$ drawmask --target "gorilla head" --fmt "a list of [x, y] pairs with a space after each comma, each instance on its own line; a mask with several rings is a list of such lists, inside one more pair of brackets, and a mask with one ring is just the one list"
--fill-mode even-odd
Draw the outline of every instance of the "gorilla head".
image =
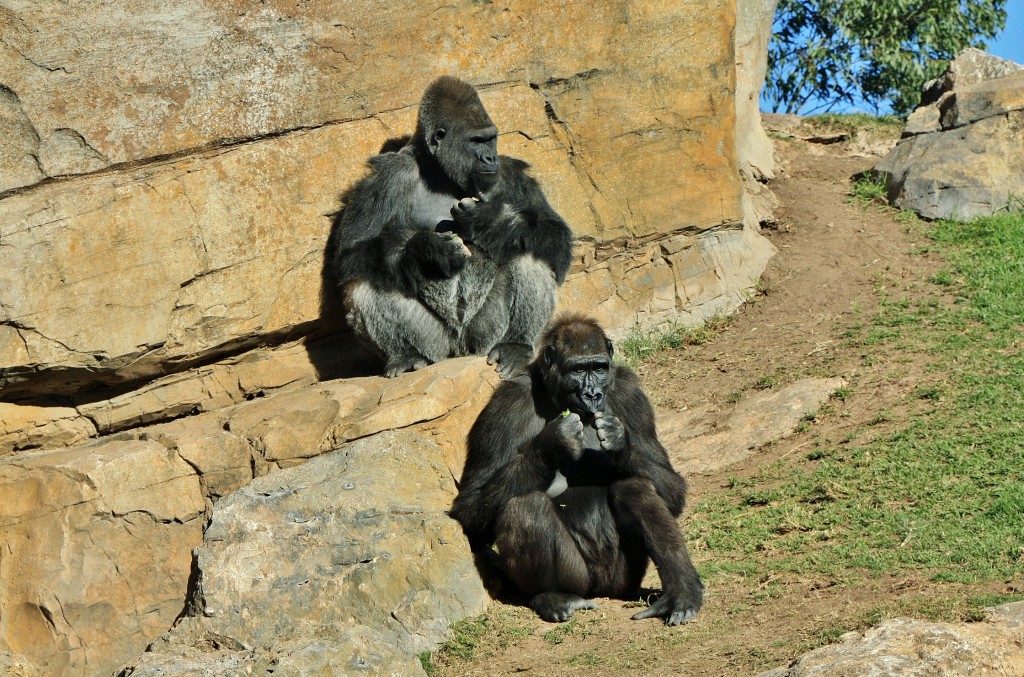
[[613, 345], [596, 321], [586, 316], [569, 314], [550, 324], [541, 341], [542, 348], [540, 363], [544, 373], [544, 381], [548, 392], [554, 399], [584, 419], [592, 418], [595, 413], [604, 411], [606, 403], [606, 393], [612, 386], [613, 374], [612, 365]]
[[496, 186], [499, 175], [499, 159], [497, 151], [497, 130], [483, 106], [476, 91], [470, 84], [451, 76], [444, 76], [435, 80], [426, 90], [420, 104], [415, 139], [417, 145], [435, 159], [448, 179], [464, 192], [465, 196], [480, 197]]

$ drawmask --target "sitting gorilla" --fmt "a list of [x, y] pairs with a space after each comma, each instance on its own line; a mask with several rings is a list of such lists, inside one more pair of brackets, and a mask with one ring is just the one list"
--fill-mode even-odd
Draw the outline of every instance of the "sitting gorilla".
[[484, 353], [505, 379], [523, 368], [532, 358], [536, 339], [553, 312], [557, 286], [563, 282], [572, 259], [572, 234], [563, 219], [551, 208], [536, 181], [526, 174], [527, 163], [497, 154], [497, 131], [472, 85], [448, 76], [435, 80], [422, 96], [415, 135], [398, 152], [385, 152], [369, 160], [372, 172], [347, 192], [346, 205], [332, 234], [333, 265], [345, 300], [349, 325], [384, 356], [389, 377], [453, 356]]
[[573, 314], [555, 321], [544, 334], [539, 355], [525, 373], [500, 385], [468, 434], [468, 455], [458, 494], [450, 514], [461, 523], [475, 551], [489, 553], [494, 544], [499, 568], [530, 600], [529, 605], [548, 621], [566, 621], [576, 610], [596, 607], [587, 597], [631, 598], [637, 595], [650, 558], [657, 566], [664, 590], [656, 602], [632, 618], [663, 617], [669, 626], [693, 619], [702, 604], [703, 586], [692, 564], [677, 520], [684, 507], [687, 484], [673, 468], [656, 434], [653, 411], [632, 370], [612, 363], [612, 344], [595, 321]]

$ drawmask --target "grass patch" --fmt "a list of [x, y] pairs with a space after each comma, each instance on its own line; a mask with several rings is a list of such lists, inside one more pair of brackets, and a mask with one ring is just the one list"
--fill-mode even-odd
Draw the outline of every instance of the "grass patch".
[[[929, 402], [930, 410], [865, 442], [815, 451], [813, 464], [795, 466], [781, 482], [777, 473], [763, 473], [696, 507], [689, 533], [705, 552], [708, 574], [740, 575], [766, 581], [787, 574], [824, 576], [853, 580], [865, 574], [912, 572], [939, 583], [975, 584], [996, 583], [1024, 576], [1024, 423], [1024, 216], [1009, 214], [967, 223], [936, 223], [930, 235], [950, 262], [949, 272], [936, 280], [936, 294], [954, 289], [963, 302], [946, 305], [885, 298], [876, 319], [862, 328], [859, 341], [880, 351], [921, 351], [932, 358], [934, 371], [943, 375], [941, 387], [923, 382], [906, 399]], [[957, 621], [978, 612], [978, 605], [941, 605], [927, 610], [922, 602], [914, 608], [927, 616]], [[891, 415], [880, 411], [869, 424], [893, 423]]]
[[696, 346], [703, 345], [711, 341], [715, 335], [728, 325], [729, 318], [714, 316], [700, 325], [690, 326], [675, 322], [651, 329], [644, 329], [638, 326], [629, 331], [619, 343], [618, 356], [629, 366], [634, 368], [643, 361], [667, 350], [675, 350], [688, 346]]
[[887, 205], [887, 182], [884, 175], [868, 172], [857, 177], [853, 183], [849, 192], [849, 202], [863, 206], [880, 205]]
[[812, 129], [824, 131], [841, 132], [853, 136], [871, 133], [899, 136], [904, 126], [904, 120], [893, 116], [875, 116], [863, 113], [853, 113], [849, 114], [825, 114], [806, 117], [803, 121], [805, 125]]

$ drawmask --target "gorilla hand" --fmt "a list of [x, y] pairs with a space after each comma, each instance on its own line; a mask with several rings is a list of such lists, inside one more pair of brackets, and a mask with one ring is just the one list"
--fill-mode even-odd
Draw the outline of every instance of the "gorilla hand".
[[578, 414], [572, 413], [556, 417], [553, 421], [549, 422], [537, 437], [537, 443], [548, 461], [556, 468], [563, 467], [578, 459], [582, 456], [584, 448], [583, 434], [584, 426]]
[[447, 279], [459, 272], [464, 266], [470, 253], [461, 239], [451, 233], [439, 233], [427, 230], [418, 230], [406, 243], [399, 270], [420, 271], [427, 277]]
[[682, 624], [695, 618], [703, 600], [703, 585], [697, 577], [688, 585], [673, 586], [677, 589], [669, 589], [668, 585], [663, 592], [650, 607], [632, 616], [633, 620], [639, 620], [656, 617], [664, 618], [665, 624], [671, 626]]
[[603, 412], [595, 412], [594, 417], [594, 425], [601, 448], [609, 454], [613, 459], [616, 459], [627, 450], [626, 431], [620, 420], [614, 416]]
[[522, 372], [530, 361], [534, 352], [532, 346], [515, 343], [499, 343], [488, 353], [487, 364], [495, 365], [502, 380], [507, 380]]
[[489, 225], [498, 220], [499, 214], [499, 204], [492, 201], [485, 201], [477, 197], [461, 198], [450, 210], [454, 223], [451, 230], [468, 242], [473, 242], [481, 235], [480, 231], [487, 229]]

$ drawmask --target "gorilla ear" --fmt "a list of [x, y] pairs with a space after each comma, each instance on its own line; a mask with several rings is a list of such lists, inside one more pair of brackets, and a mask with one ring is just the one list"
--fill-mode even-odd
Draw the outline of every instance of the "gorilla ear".
[[606, 347], [608, 354], [610, 358], [612, 357], [614, 353], [614, 349], [613, 344], [611, 340], [606, 338]]
[[436, 148], [439, 144], [445, 137], [447, 133], [446, 129], [442, 127], [443, 128], [439, 128], [434, 132], [431, 145]]

